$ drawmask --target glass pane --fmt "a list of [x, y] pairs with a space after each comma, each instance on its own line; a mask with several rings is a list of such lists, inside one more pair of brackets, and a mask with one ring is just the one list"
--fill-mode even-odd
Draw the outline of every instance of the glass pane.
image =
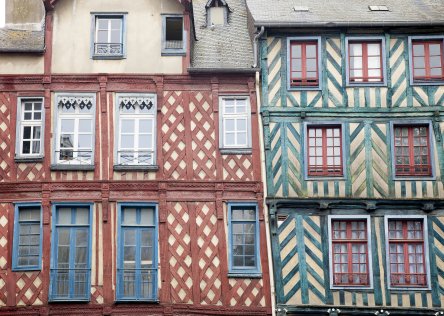
[[79, 122], [79, 132], [82, 133], [91, 133], [92, 129], [91, 127], [92, 125], [92, 120], [88, 119], [80, 119]]
[[235, 145], [235, 135], [232, 133], [226, 133], [225, 136], [225, 145]]
[[32, 103], [25, 103], [24, 108], [25, 111], [32, 111]]
[[307, 59], [307, 71], [316, 71], [317, 66], [316, 64], [316, 60], [314, 59]]
[[33, 139], [40, 139], [41, 135], [41, 128], [38, 126], [37, 126], [33, 128]]
[[154, 226], [154, 213], [153, 209], [149, 208], [142, 208], [141, 211], [141, 219], [140, 223], [141, 225]]
[[302, 69], [302, 64], [301, 59], [294, 59], [292, 62], [292, 71], [301, 71]]
[[424, 49], [424, 45], [420, 45], [416, 44], [417, 45], [413, 45], [413, 55], [416, 56], [424, 56], [425, 54]]
[[292, 58], [301, 58], [301, 45], [292, 45], [291, 52]]
[[32, 120], [32, 113], [28, 112], [25, 112], [24, 115], [24, 120]]
[[30, 139], [31, 137], [31, 127], [29, 126], [25, 126], [23, 129], [23, 139]]
[[430, 67], [432, 68], [441, 67], [441, 56], [434, 56], [430, 57]]
[[38, 208], [21, 208], [19, 214], [19, 220], [22, 221], [39, 221], [40, 219], [40, 209]]
[[415, 67], [414, 72], [414, 76], [419, 77], [424, 77], [426, 75], [425, 70], [426, 69], [416, 69]]
[[57, 259], [58, 267], [61, 268], [68, 268], [69, 262], [69, 256], [70, 234], [70, 229], [68, 228], [59, 228], [57, 229], [58, 233], [57, 237], [58, 239], [58, 245], [57, 250], [58, 248]]
[[76, 220], [75, 224], [80, 225], [88, 225], [89, 223], [89, 209], [87, 208], [77, 208], [76, 213]]
[[146, 119], [139, 121], [139, 132], [142, 133], [152, 133], [153, 131], [153, 120], [148, 119], [144, 120]]
[[238, 133], [237, 136], [237, 145], [243, 145], [241, 146], [247, 145], [247, 136], [246, 132], [242, 132], [244, 133]]
[[79, 135], [78, 140], [78, 147], [84, 149], [91, 149], [92, 147], [92, 135], [88, 134], [90, 135]]
[[108, 43], [108, 31], [104, 30], [101, 30], [97, 32], [97, 43]]
[[72, 220], [71, 215], [71, 208], [62, 208], [62, 207], [57, 209], [57, 224], [71, 224]]
[[431, 71], [431, 75], [434, 76], [442, 76], [442, 72], [441, 68], [432, 68]]
[[66, 133], [74, 133], [74, 119], [62, 119], [61, 122], [61, 132], [65, 134]]
[[132, 120], [126, 119], [122, 119], [121, 122], [121, 132], [124, 133], [134, 133], [135, 121], [136, 120], [130, 119]]
[[233, 119], [226, 119], [225, 122], [225, 129], [226, 133], [228, 131], [234, 131], [235, 129], [235, 120]]
[[351, 57], [350, 60], [350, 68], [353, 69], [361, 69], [362, 67], [362, 57]]
[[306, 58], [316, 58], [316, 45], [307, 45], [306, 48]]
[[65, 134], [60, 136], [60, 148], [73, 148], [74, 146], [74, 135], [72, 134]]
[[413, 61], [414, 63], [414, 67], [417, 68], [424, 68], [425, 66], [425, 59], [422, 57], [414, 57]]
[[22, 153], [24, 154], [28, 154], [32, 152], [30, 152], [31, 150], [31, 142], [29, 141], [24, 141], [22, 147]]
[[433, 56], [440, 55], [441, 53], [440, 44], [430, 44], [429, 47], [430, 55]]
[[123, 217], [122, 224], [127, 225], [133, 225], [137, 224], [136, 217], [136, 208], [132, 208], [126, 207], [123, 211]]
[[132, 135], [122, 135], [121, 138], [121, 148], [125, 148], [134, 149], [134, 136]]
[[41, 112], [34, 112], [34, 120], [41, 120]]
[[378, 55], [379, 57], [380, 53], [380, 44], [374, 43], [367, 45], [367, 51], [369, 56], [373, 56]]
[[360, 44], [349, 44], [350, 50], [350, 55], [353, 56], [362, 56], [362, 45]]
[[121, 42], [121, 31], [119, 30], [115, 30], [111, 31], [111, 43], [116, 44], [120, 44]]
[[380, 68], [380, 57], [369, 57], [368, 60], [368, 68]]

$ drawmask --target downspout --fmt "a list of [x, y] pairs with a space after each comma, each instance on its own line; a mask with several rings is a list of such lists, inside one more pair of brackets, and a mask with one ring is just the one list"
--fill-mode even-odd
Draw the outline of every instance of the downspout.
[[254, 65], [252, 65], [252, 68], [257, 68], [258, 62], [258, 41], [259, 39], [263, 34], [265, 30], [264, 26], [261, 26], [260, 32], [254, 37], [253, 51], [254, 53]]

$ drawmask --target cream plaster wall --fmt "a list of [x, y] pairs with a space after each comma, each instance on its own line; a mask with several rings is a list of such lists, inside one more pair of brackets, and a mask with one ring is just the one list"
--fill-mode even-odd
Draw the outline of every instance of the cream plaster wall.
[[44, 70], [44, 60], [43, 55], [38, 55], [4, 54], [0, 54], [0, 74], [43, 74]]
[[[162, 24], [161, 13], [183, 13], [183, 8], [177, 0], [132, 0], [128, 1], [116, 0], [60, 0], [57, 5], [54, 16], [53, 51], [52, 69], [54, 73], [160, 73], [176, 74], [182, 73], [182, 56], [161, 56], [161, 32]], [[100, 13], [127, 12], [126, 45], [127, 43], [126, 58], [117, 60], [91, 60], [91, 12]]]

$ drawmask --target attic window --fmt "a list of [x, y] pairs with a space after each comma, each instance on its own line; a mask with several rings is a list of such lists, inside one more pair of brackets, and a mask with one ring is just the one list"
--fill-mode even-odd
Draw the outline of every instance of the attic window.
[[186, 36], [186, 32], [184, 29], [184, 20], [182, 15], [162, 15], [163, 22], [162, 23], [163, 26], [162, 31], [162, 55], [165, 56], [169, 55], [174, 56], [181, 55], [185, 55], [186, 51], [185, 42]]
[[207, 13], [207, 26], [211, 27], [212, 26], [222, 25], [222, 26], [227, 24], [228, 18], [228, 6], [225, 0], [209, 0], [206, 5]]
[[370, 5], [369, 8], [370, 11], [389, 11], [388, 7], [384, 5]]
[[305, 6], [294, 6], [294, 8], [293, 8], [295, 12], [309, 12], [309, 8]]

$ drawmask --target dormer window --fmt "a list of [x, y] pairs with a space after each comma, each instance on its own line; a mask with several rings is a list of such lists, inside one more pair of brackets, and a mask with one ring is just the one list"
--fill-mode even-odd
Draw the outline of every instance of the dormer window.
[[225, 0], [209, 0], [206, 5], [207, 15], [207, 25], [208, 27], [215, 26], [222, 26], [227, 24], [228, 18], [228, 11], [229, 9], [227, 4]]

